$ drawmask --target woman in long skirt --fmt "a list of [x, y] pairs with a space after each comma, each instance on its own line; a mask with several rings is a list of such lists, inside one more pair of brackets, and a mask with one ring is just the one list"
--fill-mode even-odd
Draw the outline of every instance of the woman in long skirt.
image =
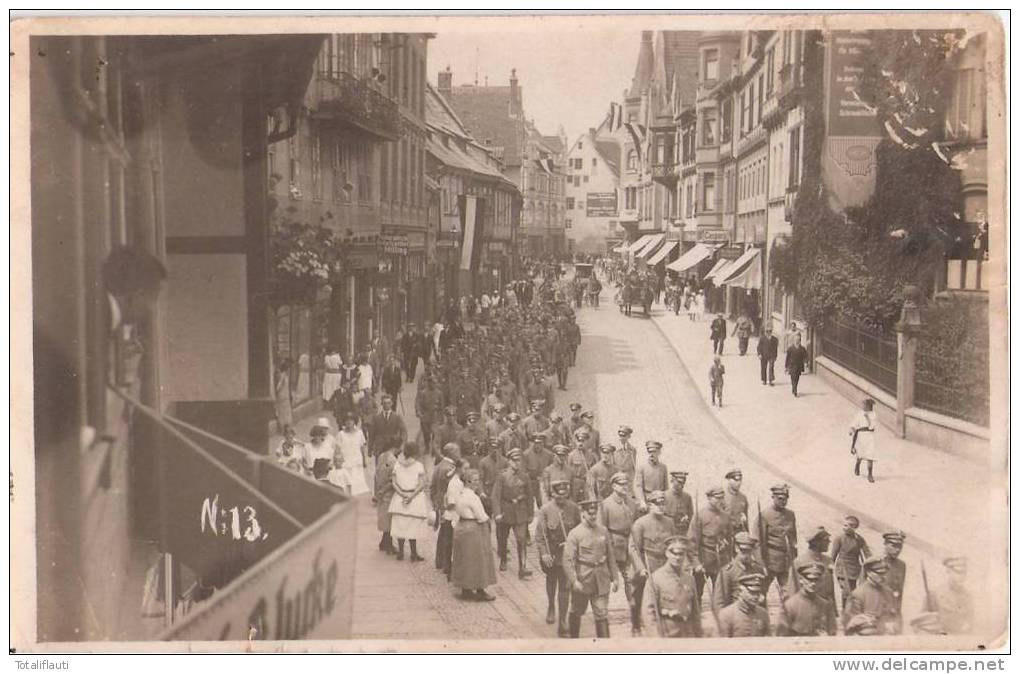
[[426, 536], [429, 530], [427, 522], [428, 512], [428, 504], [425, 492], [426, 484], [426, 472], [424, 466], [418, 459], [419, 450], [416, 442], [406, 442], [393, 471], [393, 479], [394, 493], [390, 502], [391, 525], [391, 536], [398, 541], [397, 560], [403, 560], [404, 556], [405, 540], [410, 542], [410, 562], [425, 561], [417, 552], [417, 540]]
[[874, 483], [873, 467], [876, 456], [875, 445], [875, 415], [873, 411], [874, 401], [868, 397], [863, 403], [863, 409], [855, 417], [850, 426], [851, 444], [851, 454], [856, 456], [854, 475], [859, 476], [862, 462], [867, 461], [867, 476], [869, 482]]
[[476, 601], [491, 601], [496, 598], [485, 591], [486, 587], [496, 583], [495, 563], [491, 548], [491, 539], [489, 519], [477, 494], [480, 488], [480, 478], [478, 470], [470, 469], [465, 472], [465, 485], [457, 502], [456, 507], [458, 521], [454, 530], [451, 581], [453, 585], [461, 589], [461, 598]]
[[324, 370], [322, 386], [322, 398], [328, 405], [331, 401], [334, 394], [341, 386], [343, 379], [342, 370], [343, 360], [337, 349], [334, 345], [330, 345], [324, 357]]

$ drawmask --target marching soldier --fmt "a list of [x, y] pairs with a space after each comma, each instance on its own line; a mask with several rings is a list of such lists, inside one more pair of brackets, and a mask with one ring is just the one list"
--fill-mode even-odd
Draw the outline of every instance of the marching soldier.
[[601, 443], [600, 434], [595, 426], [594, 415], [594, 411], [586, 410], [580, 414], [584, 427], [587, 428], [591, 438], [591, 443], [590, 448], [594, 454]]
[[796, 517], [793, 511], [788, 509], [789, 489], [787, 485], [781, 484], [770, 488], [773, 504], [763, 512], [759, 511], [757, 527], [762, 547], [762, 554], [766, 572], [764, 591], [766, 595], [774, 579], [784, 587], [789, 583], [790, 566], [797, 554], [796, 548], [797, 542]]
[[895, 601], [898, 619], [898, 632], [902, 633], [902, 623], [903, 619], [902, 610], [903, 595], [906, 575], [906, 564], [899, 558], [902, 551], [905, 535], [901, 530], [883, 534], [884, 557], [888, 570], [885, 580], [886, 585], [891, 592]]
[[587, 475], [587, 488], [592, 497], [600, 501], [606, 498], [612, 493], [611, 480], [617, 472], [614, 467], [615, 446], [603, 443], [600, 447], [601, 460], [589, 469]]
[[694, 504], [691, 495], [685, 492], [684, 488], [688, 474], [686, 471], [670, 471], [671, 488], [666, 494], [665, 512], [673, 521], [678, 534], [686, 535], [694, 514]]
[[748, 531], [749, 523], [748, 511], [749, 506], [747, 497], [741, 491], [743, 477], [741, 469], [733, 468], [725, 474], [726, 483], [725, 498], [726, 509], [730, 514], [732, 523], [735, 531]]
[[553, 498], [552, 484], [557, 481], [565, 481], [568, 485], [568, 498], [576, 503], [584, 498], [585, 489], [583, 485], [578, 486], [573, 484], [572, 473], [567, 463], [569, 448], [562, 444], [558, 444], [553, 447], [554, 459], [542, 472], [541, 487], [543, 498], [547, 501]]
[[[835, 614], [836, 603], [832, 558], [826, 553], [829, 548], [830, 534], [824, 527], [819, 526], [807, 541], [808, 548], [804, 553], [797, 557], [794, 563], [794, 568], [813, 563], [820, 566], [822, 574], [818, 580], [814, 582], [814, 592], [821, 598], [829, 601]], [[799, 582], [799, 575], [794, 576], [795, 583]]]
[[497, 479], [502, 472], [507, 469], [509, 465], [501, 450], [498, 440], [490, 438], [488, 442], [488, 451], [479, 463], [479, 470], [482, 492], [478, 494], [488, 515], [492, 513], [492, 497]]
[[764, 576], [752, 572], [737, 579], [739, 586], [737, 600], [719, 612], [718, 624], [721, 637], [732, 638], [770, 636], [770, 624], [768, 610], [762, 605], [765, 589]]
[[587, 425], [583, 425], [574, 432], [574, 443], [575, 449], [584, 460], [585, 472], [598, 461], [599, 457], [596, 444], [594, 442], [591, 430]]
[[843, 591], [843, 606], [845, 607], [847, 599], [854, 590], [861, 575], [862, 567], [862, 561], [871, 555], [870, 549], [864, 540], [857, 532], [859, 525], [859, 519], [853, 515], [847, 515], [844, 520], [842, 533], [833, 540], [832, 552], [837, 580]]
[[449, 404], [444, 409], [444, 417], [442, 422], [432, 428], [432, 434], [433, 448], [434, 456], [438, 459], [441, 455], [441, 451], [447, 444], [452, 442], [456, 443], [461, 433], [464, 429], [456, 420], [455, 416], [458, 408], [453, 404]]
[[507, 416], [508, 426], [498, 437], [504, 455], [511, 449], [515, 448], [522, 449], [527, 445], [527, 440], [525, 435], [521, 429], [521, 416], [516, 412], [512, 412]]
[[799, 591], [784, 602], [776, 630], [776, 636], [834, 636], [836, 632], [834, 608], [831, 602], [818, 594], [817, 587], [822, 578], [824, 571], [822, 565], [815, 562], [809, 562], [796, 567], [795, 571], [798, 579]]
[[624, 472], [629, 478], [632, 484], [635, 475], [637, 464], [637, 450], [629, 440], [633, 432], [630, 427], [623, 425], [618, 428], [619, 447], [614, 457], [614, 464], [618, 472]]
[[500, 560], [500, 571], [507, 571], [508, 537], [512, 530], [518, 555], [518, 574], [520, 579], [531, 577], [532, 573], [527, 567], [527, 548], [528, 526], [532, 518], [534, 498], [530, 481], [522, 465], [522, 453], [520, 449], [514, 448], [507, 455], [509, 466], [496, 481], [492, 498], [493, 504], [493, 518], [496, 522], [497, 549]]
[[572, 438], [578, 428], [585, 424], [581, 417], [582, 406], [579, 403], [575, 402], [569, 405], [571, 416], [567, 419], [566, 424]]
[[587, 456], [581, 444], [588, 441], [588, 436], [587, 429], [582, 427], [575, 431], [574, 438], [573, 447], [567, 458], [567, 463], [571, 470], [573, 477], [572, 479], [579, 482], [582, 490], [587, 489], [587, 472], [590, 467]]
[[765, 577], [765, 567], [758, 561], [754, 554], [758, 541], [750, 532], [737, 532], [734, 537], [737, 554], [735, 558], [721, 570], [715, 584], [715, 598], [716, 606], [721, 609], [733, 603], [737, 598], [740, 578], [749, 574], [757, 574]]
[[554, 410], [549, 416], [550, 426], [546, 433], [551, 437], [553, 444], [564, 444], [568, 441], [569, 435], [561, 413]]
[[641, 633], [642, 602], [646, 577], [660, 568], [666, 561], [666, 541], [676, 536], [676, 531], [673, 521], [664, 511], [666, 496], [662, 491], [655, 491], [648, 497], [649, 511], [635, 521], [631, 528], [630, 545], [630, 562], [635, 571], [632, 623], [636, 635]]
[[498, 438], [508, 427], [507, 417], [508, 409], [505, 403], [498, 402], [492, 406], [492, 418], [485, 422], [485, 430], [487, 438]]
[[542, 490], [538, 488], [543, 472], [553, 461], [554, 454], [546, 449], [544, 445], [545, 441], [544, 433], [530, 438], [529, 447], [523, 452], [522, 461], [525, 470], [533, 487], [533, 494], [537, 508], [542, 506], [543, 500]]
[[926, 601], [928, 608], [938, 616], [938, 634], [970, 634], [974, 627], [974, 605], [972, 597], [966, 586], [967, 562], [966, 558], [959, 556], [946, 557], [943, 562], [946, 572], [946, 582], [931, 593]]
[[654, 595], [653, 610], [657, 609], [662, 635], [668, 638], [679, 638], [702, 637], [701, 608], [697, 598], [696, 584], [689, 562], [689, 540], [682, 536], [671, 536], [665, 543], [666, 563], [652, 573], [649, 579], [650, 590]]
[[697, 512], [692, 528], [691, 536], [703, 573], [697, 575], [699, 602], [703, 594], [706, 578], [711, 578], [714, 587], [719, 572], [732, 558], [733, 529], [729, 514], [725, 507], [723, 488], [718, 486], [706, 490], [708, 504]]
[[633, 523], [636, 515], [633, 504], [626, 494], [626, 475], [617, 472], [611, 479], [612, 494], [600, 502], [599, 524], [607, 530], [616, 565], [623, 578], [625, 594], [631, 609], [632, 630], [640, 631], [640, 616], [635, 613], [635, 568], [630, 564], [629, 543]]
[[889, 567], [881, 557], [871, 556], [863, 564], [865, 579], [852, 593], [845, 607], [843, 618], [846, 635], [866, 635], [871, 634], [884, 635], [897, 634], [899, 621], [895, 601], [884, 580]]
[[595, 622], [596, 637], [609, 638], [608, 607], [609, 591], [616, 592], [619, 586], [619, 573], [607, 530], [598, 523], [599, 503], [592, 499], [579, 503], [582, 513], [581, 523], [569, 532], [564, 547], [563, 565], [571, 590], [571, 605], [568, 630], [571, 637], [579, 638], [581, 619], [590, 602]]
[[478, 468], [483, 453], [480, 448], [487, 442], [487, 431], [480, 419], [480, 415], [477, 410], [471, 409], [466, 414], [466, 424], [458, 434], [457, 441], [461, 448], [463, 458], [467, 460], [471, 468]]
[[647, 512], [647, 496], [654, 491], [664, 491], [668, 489], [668, 469], [660, 460], [662, 443], [654, 440], [650, 440], [645, 443], [647, 454], [647, 461], [637, 468], [634, 481], [634, 495], [640, 512]]
[[534, 436], [544, 432], [551, 425], [544, 406], [546, 400], [539, 398], [531, 400], [531, 405], [532, 413], [522, 421], [522, 429], [526, 437]]
[[568, 611], [571, 588], [568, 583], [563, 564], [563, 550], [567, 535], [582, 521], [579, 507], [569, 499], [570, 486], [568, 480], [556, 479], [550, 485], [552, 498], [546, 502], [538, 512], [535, 527], [535, 540], [537, 549], [540, 555], [540, 566], [546, 577], [546, 591], [548, 602], [546, 622], [551, 625], [557, 621], [557, 606], [558, 608], [558, 636], [563, 637], [569, 636]]

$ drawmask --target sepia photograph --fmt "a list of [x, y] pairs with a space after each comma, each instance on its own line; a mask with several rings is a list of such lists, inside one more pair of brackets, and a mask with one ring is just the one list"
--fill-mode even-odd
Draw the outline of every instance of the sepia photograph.
[[379, 653], [870, 653], [997, 652], [1010, 644], [1006, 20], [996, 13], [555, 14], [220, 17], [26, 17], [11, 21], [11, 632], [11, 653]]

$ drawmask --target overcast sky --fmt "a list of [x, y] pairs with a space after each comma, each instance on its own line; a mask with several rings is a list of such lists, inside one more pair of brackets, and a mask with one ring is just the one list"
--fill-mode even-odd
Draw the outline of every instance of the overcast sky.
[[634, 72], [640, 41], [640, 31], [588, 30], [563, 29], [552, 32], [487, 33], [441, 32], [429, 43], [428, 62], [429, 81], [435, 86], [438, 72], [448, 65], [453, 69], [453, 86], [474, 83], [477, 64], [479, 86], [484, 86], [486, 76], [490, 86], [508, 85], [511, 69], [516, 68], [519, 81], [523, 89], [525, 114], [534, 119], [542, 134], [552, 135], [562, 123], [571, 143], [590, 127], [598, 126], [608, 111], [610, 101], [622, 102], [623, 91], [629, 86]]

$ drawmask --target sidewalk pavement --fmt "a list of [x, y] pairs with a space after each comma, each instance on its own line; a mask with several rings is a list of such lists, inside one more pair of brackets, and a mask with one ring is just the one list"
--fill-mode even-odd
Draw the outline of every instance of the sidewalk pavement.
[[[755, 338], [751, 339], [746, 356], [740, 356], [736, 337], [726, 339], [723, 362], [726, 369], [724, 407], [712, 407], [725, 433], [754, 460], [825, 503], [858, 514], [863, 524], [879, 531], [901, 529], [908, 534], [907, 542], [933, 557], [949, 551], [980, 557], [987, 555], [993, 539], [989, 520], [993, 494], [1005, 497], [1005, 476], [993, 473], [990, 465], [982, 466], [950, 454], [896, 437], [889, 429], [878, 427], [875, 440], [880, 458], [875, 463], [874, 482], [853, 475], [854, 460], [850, 452], [849, 423], [860, 408], [811, 373], [801, 377], [798, 397], [792, 397], [789, 378], [783, 371], [784, 353], [777, 358], [775, 387], [761, 385]], [[708, 321], [690, 321], [686, 315], [653, 309], [653, 320], [666, 337], [700, 389], [702, 397], [710, 404], [708, 371], [713, 360]]]

